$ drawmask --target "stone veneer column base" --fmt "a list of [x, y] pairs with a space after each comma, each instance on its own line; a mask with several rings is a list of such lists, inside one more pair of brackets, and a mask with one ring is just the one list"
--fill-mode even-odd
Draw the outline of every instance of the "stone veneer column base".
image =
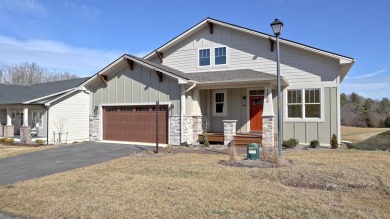
[[8, 138], [13, 137], [14, 137], [14, 126], [12, 125], [8, 125], [4, 126], [4, 137]]
[[98, 141], [100, 136], [100, 120], [99, 116], [90, 116], [89, 119], [89, 141], [94, 142], [94, 141]]
[[203, 134], [204, 131], [203, 126], [204, 128], [203, 121], [203, 116], [192, 116], [193, 124], [192, 131], [193, 129], [193, 144], [195, 145], [199, 145], [198, 136], [199, 134]]
[[172, 145], [180, 145], [180, 116], [171, 116], [169, 117], [170, 137], [170, 142], [168, 142]]
[[0, 124], [0, 137], [3, 137], [4, 135], [4, 126]]
[[274, 116], [262, 116], [262, 126], [263, 130], [262, 137], [262, 141], [263, 147], [274, 147], [275, 143], [274, 138]]
[[31, 144], [31, 127], [29, 126], [21, 126], [20, 129], [20, 142], [23, 144]]
[[226, 146], [230, 146], [231, 142], [236, 134], [236, 124], [237, 120], [223, 120], [224, 126], [224, 145]]

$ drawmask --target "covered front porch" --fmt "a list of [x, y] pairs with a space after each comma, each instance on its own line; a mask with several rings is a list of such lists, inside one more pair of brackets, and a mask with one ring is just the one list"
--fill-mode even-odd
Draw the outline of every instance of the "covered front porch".
[[[210, 80], [197, 84], [191, 89], [187, 88], [185, 98], [186, 102], [185, 113], [187, 117], [197, 117], [202, 119], [202, 129], [197, 134], [201, 136], [207, 131], [209, 140], [220, 142], [227, 146], [233, 142], [239, 146], [244, 146], [249, 143], [253, 142], [270, 147], [274, 146], [275, 126], [277, 123], [276, 111], [273, 110], [277, 108], [276, 87], [276, 76], [251, 70], [241, 70], [236, 71], [197, 73], [191, 73], [200, 78], [204, 76], [209, 79], [215, 78], [216, 81]], [[284, 88], [289, 84], [282, 78], [282, 88]], [[241, 80], [228, 79], [237, 77], [232, 74], [239, 74]], [[224, 79], [227, 81], [220, 81]]]
[[47, 131], [45, 123], [46, 119], [46, 110], [43, 106], [39, 105], [27, 105], [19, 104], [17, 105], [6, 105], [0, 106], [0, 137], [14, 138], [16, 141], [19, 140], [23, 143], [30, 143], [36, 139], [47, 139]]

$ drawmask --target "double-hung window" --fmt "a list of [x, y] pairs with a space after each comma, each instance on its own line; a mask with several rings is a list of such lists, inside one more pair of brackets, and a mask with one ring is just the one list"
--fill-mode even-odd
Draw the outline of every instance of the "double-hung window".
[[39, 127], [41, 130], [43, 127], [43, 112], [37, 111], [33, 112], [32, 113], [32, 127]]
[[226, 116], [227, 114], [227, 101], [226, 90], [215, 90], [217, 91], [213, 91], [213, 115], [216, 116]]
[[226, 47], [225, 47], [214, 48], [215, 52], [214, 50], [215, 56], [215, 65], [222, 65], [227, 63], [226, 60]]
[[199, 49], [199, 66], [209, 66], [210, 64], [210, 49]]
[[298, 89], [294, 90], [287, 90], [287, 118], [308, 119], [321, 119], [321, 89]]

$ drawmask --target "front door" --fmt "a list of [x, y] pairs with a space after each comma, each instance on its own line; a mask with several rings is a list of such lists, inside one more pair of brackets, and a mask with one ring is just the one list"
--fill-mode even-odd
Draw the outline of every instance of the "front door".
[[250, 96], [250, 131], [262, 131], [262, 122], [263, 104], [263, 96]]

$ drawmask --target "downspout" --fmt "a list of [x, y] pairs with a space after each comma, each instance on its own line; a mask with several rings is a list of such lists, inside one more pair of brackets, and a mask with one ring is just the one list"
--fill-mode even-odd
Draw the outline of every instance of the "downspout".
[[184, 135], [183, 122], [185, 111], [185, 103], [186, 99], [185, 98], [185, 94], [193, 89], [197, 84], [197, 83], [192, 81], [193, 84], [188, 88], [189, 89], [184, 90], [184, 85], [182, 85], [182, 86], [181, 103], [180, 121], [180, 144], [184, 143]]
[[47, 139], [47, 145], [49, 145], [49, 107], [45, 105], [43, 106], [46, 110], [46, 115], [47, 119], [46, 117], [47, 123], [46, 127]]

